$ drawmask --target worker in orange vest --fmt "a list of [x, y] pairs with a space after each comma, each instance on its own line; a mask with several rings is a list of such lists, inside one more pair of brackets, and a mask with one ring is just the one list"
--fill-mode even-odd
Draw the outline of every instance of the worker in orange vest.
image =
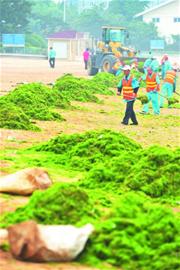
[[147, 74], [144, 74], [139, 80], [139, 81], [144, 80], [146, 81], [146, 90], [148, 99], [148, 103], [146, 104], [144, 104], [143, 109], [141, 113], [142, 114], [148, 114], [149, 108], [149, 103], [151, 100], [153, 109], [155, 115], [161, 114], [160, 113], [160, 112], [158, 100], [158, 92], [160, 89], [160, 80], [158, 74], [154, 72], [153, 71], [151, 67], [148, 67], [147, 70]]
[[123, 95], [123, 98], [126, 103], [126, 108], [125, 115], [121, 124], [126, 125], [128, 125], [129, 119], [133, 120], [131, 125], [138, 125], [138, 121], [137, 121], [135, 113], [133, 107], [139, 87], [139, 83], [137, 79], [133, 78], [130, 74], [131, 67], [129, 65], [125, 65], [122, 69], [124, 71], [124, 75], [125, 75], [122, 80], [121, 79], [117, 87], [117, 94], [120, 95], [122, 91]]
[[[168, 98], [171, 98], [173, 95], [174, 90], [175, 92], [176, 84], [176, 67], [173, 66], [173, 69], [171, 70], [166, 71], [166, 73], [162, 87], [162, 95]], [[160, 99], [160, 106], [162, 109], [164, 101], [164, 97], [161, 96]]]

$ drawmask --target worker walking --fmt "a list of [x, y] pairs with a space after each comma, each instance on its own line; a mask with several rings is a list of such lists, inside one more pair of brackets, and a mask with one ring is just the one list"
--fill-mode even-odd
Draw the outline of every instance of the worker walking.
[[151, 64], [150, 63], [150, 68], [152, 68], [153, 72], [158, 73], [159, 71], [159, 63], [157, 59], [153, 58]]
[[168, 59], [169, 59], [168, 55], [166, 54], [165, 54], [162, 59], [161, 62], [161, 73], [162, 79], [164, 79], [166, 75], [166, 73], [168, 70], [172, 70], [172, 68], [171, 64]]
[[54, 68], [55, 67], [55, 63], [56, 51], [52, 48], [54, 47], [50, 47], [49, 53], [48, 57], [49, 55], [49, 63], [51, 68]]
[[153, 56], [151, 52], [149, 52], [149, 56], [144, 63], [143, 67], [145, 75], [146, 73], [147, 75], [147, 68], [150, 67], [153, 60]]
[[152, 68], [148, 67], [147, 70], [147, 74], [146, 74], [139, 79], [139, 81], [144, 80], [146, 81], [146, 90], [148, 99], [148, 103], [146, 104], [144, 104], [143, 109], [141, 113], [142, 114], [148, 114], [149, 108], [149, 103], [151, 100], [153, 109], [155, 115], [161, 114], [160, 113], [160, 112], [158, 100], [158, 92], [160, 88], [160, 80], [158, 75], [154, 72], [153, 72]]
[[138, 80], [134, 78], [130, 75], [130, 71], [131, 69], [129, 65], [125, 65], [122, 69], [124, 71], [124, 75], [125, 75], [122, 80], [121, 79], [117, 87], [117, 94], [120, 95], [122, 91], [124, 101], [126, 102], [126, 108], [125, 115], [122, 122], [120, 122], [124, 125], [128, 125], [129, 119], [133, 120], [131, 125], [138, 125], [138, 121], [137, 121], [135, 113], [133, 108], [137, 93], [139, 88], [139, 84]]
[[86, 49], [83, 53], [83, 58], [85, 66], [85, 70], [87, 70], [88, 64], [88, 63], [90, 56], [89, 50], [87, 47]]
[[164, 102], [164, 97], [171, 98], [173, 96], [173, 92], [175, 92], [176, 84], [176, 67], [172, 67], [174, 68], [172, 70], [168, 70], [166, 73], [162, 87], [162, 96], [160, 98], [160, 106], [162, 109]]

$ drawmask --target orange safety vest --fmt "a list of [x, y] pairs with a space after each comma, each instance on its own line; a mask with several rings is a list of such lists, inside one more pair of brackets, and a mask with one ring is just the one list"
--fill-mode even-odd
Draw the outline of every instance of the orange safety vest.
[[130, 77], [128, 81], [125, 79], [122, 80], [122, 84], [123, 98], [127, 100], [131, 100], [134, 99], [134, 92], [132, 87], [132, 83], [133, 77]]
[[154, 91], [156, 88], [158, 91], [157, 86], [156, 77], [156, 73], [153, 73], [151, 77], [147, 74], [146, 79], [146, 91], [149, 92]]
[[176, 72], [173, 70], [168, 70], [166, 73], [166, 75], [164, 81], [165, 82], [167, 82], [171, 84], [174, 84], [176, 75]]

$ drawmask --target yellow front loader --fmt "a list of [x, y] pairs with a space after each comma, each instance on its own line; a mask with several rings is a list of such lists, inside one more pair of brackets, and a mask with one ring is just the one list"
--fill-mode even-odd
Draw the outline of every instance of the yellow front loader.
[[91, 75], [95, 75], [96, 73], [100, 71], [112, 73], [114, 72], [113, 68], [116, 63], [121, 60], [129, 58], [133, 58], [135, 54], [134, 50], [125, 46], [126, 42], [128, 38], [128, 33], [125, 27], [102, 26], [102, 41], [99, 41], [97, 44], [96, 52], [93, 54], [91, 56], [88, 67], [88, 74]]

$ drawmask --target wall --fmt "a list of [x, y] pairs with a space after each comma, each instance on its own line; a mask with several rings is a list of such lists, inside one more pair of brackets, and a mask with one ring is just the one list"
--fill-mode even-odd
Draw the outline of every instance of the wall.
[[90, 45], [91, 43], [89, 38], [82, 38], [80, 39], [49, 39], [48, 42], [48, 49], [49, 51], [49, 47], [53, 47], [56, 51], [56, 58], [59, 59], [65, 59], [73, 61], [74, 60], [80, 59], [82, 58], [82, 54], [85, 48], [90, 47]]

